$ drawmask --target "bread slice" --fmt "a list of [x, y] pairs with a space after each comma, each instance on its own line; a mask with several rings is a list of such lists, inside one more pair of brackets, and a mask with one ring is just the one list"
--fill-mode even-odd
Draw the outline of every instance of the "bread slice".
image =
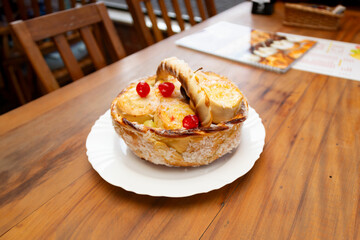
[[212, 122], [216, 124], [231, 119], [236, 116], [240, 108], [243, 95], [240, 91], [237, 86], [225, 77], [212, 72], [204, 72], [198, 71], [196, 74], [196, 78], [199, 83], [200, 87], [205, 91], [209, 99], [212, 117]]
[[195, 114], [188, 104], [176, 98], [163, 98], [155, 113], [154, 118], [154, 122], [156, 127], [165, 129], [169, 130], [170, 129], [180, 129], [184, 126], [182, 126], [182, 122], [185, 116], [189, 115], [193, 115]]
[[152, 88], [148, 96], [144, 98], [140, 97], [136, 90], [136, 85], [137, 87], [138, 82], [143, 81], [150, 83], [149, 85], [153, 85], [155, 77], [151, 77], [149, 78], [145, 78], [131, 84], [118, 95], [118, 100], [116, 106], [119, 113], [124, 117], [130, 121], [139, 123], [143, 123], [147, 120], [153, 119], [154, 114], [160, 103], [160, 98], [154, 89]]

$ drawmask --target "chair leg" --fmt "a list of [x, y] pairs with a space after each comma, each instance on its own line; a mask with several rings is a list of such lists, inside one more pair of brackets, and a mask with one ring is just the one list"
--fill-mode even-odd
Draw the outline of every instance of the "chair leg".
[[0, 73], [0, 88], [4, 88], [5, 87], [5, 83], [4, 78], [2, 70]]
[[33, 74], [34, 74], [31, 67], [30, 66], [26, 64], [23, 68], [25, 67], [26, 69], [26, 73], [23, 72], [24, 69], [23, 69], [19, 67], [15, 68], [15, 72], [21, 86], [22, 92], [25, 98], [25, 101], [28, 102], [32, 100], [33, 100], [34, 87]]
[[14, 66], [8, 66], [8, 68], [4, 71], [7, 71], [7, 74], [15, 91], [16, 94], [19, 101], [22, 105], [26, 103], [27, 101], [22, 90], [15, 71]]

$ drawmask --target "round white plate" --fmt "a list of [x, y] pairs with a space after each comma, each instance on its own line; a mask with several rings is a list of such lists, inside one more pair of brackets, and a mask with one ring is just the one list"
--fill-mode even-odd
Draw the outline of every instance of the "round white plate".
[[190, 196], [195, 194], [208, 192], [212, 190], [218, 189], [232, 182], [246, 173], [252, 168], [255, 162], [259, 157], [263, 149], [265, 138], [265, 129], [259, 116], [254, 109], [250, 108], [248, 118], [244, 123], [239, 147], [212, 163], [206, 166], [192, 168], [159, 166], [141, 159], [134, 155], [121, 138], [114, 130], [109, 110], [96, 121], [89, 134], [86, 143], [87, 153], [89, 161], [102, 178], [109, 183], [135, 193], [153, 196], [180, 197]]

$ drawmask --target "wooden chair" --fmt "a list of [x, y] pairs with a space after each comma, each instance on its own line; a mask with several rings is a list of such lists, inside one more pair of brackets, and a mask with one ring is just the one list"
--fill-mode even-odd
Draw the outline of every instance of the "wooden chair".
[[[70, 32], [79, 31], [80, 35], [86, 46], [88, 52], [96, 69], [100, 69], [107, 65], [107, 59], [111, 58], [112, 62], [118, 60], [125, 56], [125, 51], [113, 25], [107, 13], [107, 9], [103, 3], [96, 3], [86, 5], [82, 7], [67, 10], [42, 16], [32, 19], [24, 21], [21, 20], [10, 23], [11, 30], [18, 40], [24, 51], [31, 63], [46, 93], [58, 89], [59, 85], [46, 63], [38, 45], [37, 42], [46, 39], [52, 39], [56, 46], [73, 81], [82, 78], [84, 74], [79, 64], [73, 55], [66, 37], [66, 33]], [[101, 39], [96, 39], [96, 36], [101, 36]], [[108, 47], [109, 51], [105, 52]], [[93, 34], [96, 30], [97, 34]]]
[[[5, 77], [5, 81], [10, 84], [5, 84], [9, 91], [10, 90], [8, 85], [11, 84], [20, 104], [24, 104], [33, 99], [36, 95], [36, 80], [32, 69], [24, 53], [16, 46], [10, 33], [10, 28], [8, 24], [16, 20], [25, 20], [33, 18], [74, 7], [79, 4], [74, 0], [69, 1], [63, 0], [44, 0], [40, 2], [37, 0], [29, 0], [31, 1], [19, 0], [14, 1], [8, 0], [2, 0], [3, 16], [3, 24], [0, 28], [0, 39], [1, 44], [0, 48], [2, 65], [1, 67]], [[53, 52], [55, 49], [54, 45], [49, 42], [43, 42], [40, 48], [45, 53]], [[55, 73], [56, 78], [63, 78], [69, 73], [64, 69], [57, 69]], [[79, 41], [79, 36], [75, 34], [68, 36], [72, 43]], [[82, 0], [80, 4], [84, 5], [90, 3], [96, 2], [96, 0]], [[88, 64], [84, 59], [83, 64], [84, 65]]]
[[[162, 32], [159, 28], [156, 15], [154, 13], [153, 6], [150, 0], [126, 0], [127, 3], [134, 22], [134, 25], [142, 40], [145, 46], [149, 46], [156, 42], [160, 41], [165, 38]], [[214, 0], [205, 0], [205, 5], [202, 0], [197, 0], [196, 2], [200, 16], [202, 21], [212, 16], [216, 15], [216, 10]], [[167, 7], [164, 0], [158, 0], [159, 5], [161, 12], [162, 17], [166, 25], [166, 32], [169, 37], [174, 34], [173, 28], [171, 23], [171, 19], [169, 16]], [[175, 12], [177, 22], [182, 32], [185, 28], [185, 23], [179, 4], [178, 0], [171, 0], [172, 5]], [[183, 0], [187, 11], [188, 19], [187, 21], [192, 25], [195, 25], [197, 22], [194, 15], [194, 10], [191, 4], [191, 0]], [[145, 15], [142, 10], [141, 6], [141, 2], [143, 2], [145, 6], [152, 25], [151, 29], [152, 33], [146, 24]]]

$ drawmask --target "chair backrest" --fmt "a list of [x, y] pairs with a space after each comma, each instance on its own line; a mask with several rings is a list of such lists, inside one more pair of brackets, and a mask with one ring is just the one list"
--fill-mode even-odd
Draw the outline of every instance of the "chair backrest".
[[[52, 13], [58, 11], [66, 10], [67, 9], [76, 7], [77, 1], [75, 0], [68, 0], [70, 1], [62, 0], [44, 0], [40, 2], [37, 0], [18, 0], [14, 1], [8, 0], [2, 0], [3, 4], [4, 13], [6, 21], [9, 23], [16, 20], [25, 20], [29, 19], [43, 15]], [[96, 2], [96, 0], [81, 0], [81, 4], [83, 5]]]
[[[50, 14], [24, 21], [20, 20], [11, 23], [10, 26], [13, 33], [27, 56], [46, 92], [50, 92], [59, 88], [59, 85], [45, 61], [37, 42], [46, 39], [52, 39], [54, 42], [72, 79], [76, 80], [84, 76], [84, 74], [71, 49], [65, 33], [79, 31], [80, 35], [86, 46], [88, 52], [96, 69], [99, 69], [107, 65], [105, 49], [108, 49], [107, 53], [114, 62], [126, 56], [123, 46], [107, 13], [107, 9], [103, 3], [92, 3], [84, 6]], [[96, 36], [101, 36], [101, 39], [96, 39]]]
[[[157, 17], [154, 12], [153, 7], [151, 0], [126, 0], [131, 14], [133, 19], [134, 25], [137, 31], [141, 35], [141, 39], [144, 43], [147, 47], [148, 46], [165, 38], [158, 26]], [[212, 16], [216, 15], [216, 10], [214, 0], [205, 0], [205, 5], [203, 0], [196, 0], [197, 9], [200, 15], [202, 21]], [[166, 25], [166, 32], [168, 36], [174, 35], [171, 19], [169, 16], [169, 12], [164, 0], [157, 0], [161, 11], [161, 16], [164, 21]], [[175, 18], [182, 32], [185, 28], [185, 23], [178, 0], [171, 0], [172, 6], [175, 13]], [[191, 0], [183, 0], [187, 13], [188, 18], [187, 20], [191, 25], [195, 25], [198, 22], [194, 15], [194, 9], [191, 3]], [[145, 6], [147, 15], [150, 19], [151, 23], [151, 30], [147, 27], [145, 19], [145, 15], [142, 10], [141, 3], [142, 1]]]

